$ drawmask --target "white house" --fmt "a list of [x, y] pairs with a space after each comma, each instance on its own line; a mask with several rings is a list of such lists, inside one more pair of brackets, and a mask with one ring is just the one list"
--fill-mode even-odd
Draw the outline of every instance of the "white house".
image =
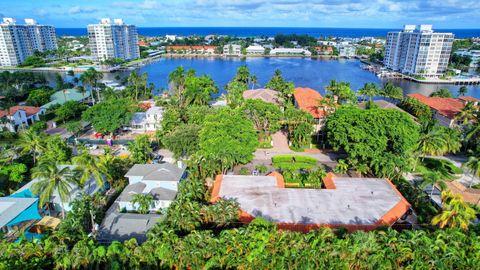
[[130, 123], [130, 128], [132, 131], [141, 132], [154, 131], [161, 127], [160, 123], [163, 117], [163, 111], [164, 113], [163, 107], [152, 106], [145, 112], [138, 112], [134, 114]]
[[[46, 110], [45, 108], [36, 107], [30, 106], [13, 106], [8, 110], [0, 111], [0, 128], [5, 128], [11, 132], [17, 132], [18, 127], [22, 126], [27, 127], [35, 122], [40, 120], [40, 115], [44, 114]], [[1, 121], [2, 117], [6, 120]]]
[[356, 49], [354, 46], [348, 45], [341, 45], [337, 47], [337, 48], [339, 52], [339, 56], [342, 57], [354, 57], [356, 54]]
[[252, 45], [246, 48], [247, 55], [263, 55], [265, 51], [265, 48], [259, 45]]
[[275, 48], [270, 51], [270, 55], [300, 55], [311, 56], [311, 52], [305, 49], [299, 48]]
[[[98, 185], [92, 174], [88, 180], [82, 187], [71, 183], [69, 184], [71, 188], [69, 197], [65, 203], [64, 201], [64, 210], [68, 212], [72, 209], [71, 203], [75, 198], [81, 194], [92, 196], [98, 192], [100, 192], [105, 189], [107, 184], [104, 180], [104, 186], [102, 187]], [[60, 212], [62, 208], [62, 203], [58, 192], [54, 191], [49, 203], [54, 207], [50, 209]], [[35, 178], [16, 191], [13, 195], [28, 192], [32, 192], [32, 186], [36, 183], [40, 182], [42, 180], [39, 178]], [[61, 170], [68, 167], [73, 175], [75, 170], [78, 167], [75, 165], [57, 165], [57, 168]], [[37, 194], [32, 194], [37, 196]]]
[[179, 162], [177, 165], [169, 163], [149, 164], [136, 164], [129, 170], [125, 176], [128, 178], [129, 184], [123, 191], [117, 199], [120, 209], [124, 209], [128, 211], [134, 211], [138, 207], [131, 202], [136, 194], [148, 194], [153, 196], [154, 201], [149, 210], [155, 212], [161, 209], [168, 207], [175, 198], [178, 191], [178, 184], [186, 175], [186, 168]]
[[223, 53], [224, 55], [237, 56], [241, 55], [241, 46], [236, 44], [226, 44], [228, 45], [224, 45], [223, 49]]

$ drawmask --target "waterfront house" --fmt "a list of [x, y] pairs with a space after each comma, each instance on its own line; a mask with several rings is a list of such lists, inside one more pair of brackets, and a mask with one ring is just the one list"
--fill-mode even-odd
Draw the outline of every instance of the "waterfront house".
[[471, 50], [461, 49], [454, 52], [454, 54], [455, 54], [466, 57], [470, 57], [471, 61], [469, 68], [474, 71], [475, 70], [480, 67], [480, 50]]
[[299, 48], [275, 48], [270, 51], [270, 55], [298, 55], [311, 56], [311, 52], [305, 49]]
[[28, 106], [14, 106], [6, 110], [0, 111], [0, 129], [4, 128], [11, 132], [16, 132], [19, 127], [27, 127], [35, 122], [40, 120], [40, 116], [46, 112], [46, 109], [40, 107]]
[[319, 46], [315, 47], [315, 49], [318, 55], [332, 55], [333, 53], [333, 47], [331, 46]]
[[265, 48], [259, 45], [252, 45], [248, 47], [247, 46], [246, 51], [247, 55], [263, 55], [265, 52]]
[[414, 94], [410, 94], [407, 96], [416, 99], [422, 103], [430, 107], [434, 114], [434, 118], [438, 121], [440, 125], [451, 128], [461, 124], [461, 121], [457, 120], [456, 116], [464, 107], [467, 102], [473, 102], [478, 105], [478, 100], [472, 97], [451, 98], [433, 97], [428, 97], [421, 94], [416, 93]]
[[355, 57], [356, 55], [356, 49], [354, 46], [350, 45], [341, 45], [337, 47], [337, 48], [339, 52], [339, 56], [342, 57], [348, 57], [346, 58]]
[[243, 92], [243, 98], [246, 99], [258, 99], [263, 101], [266, 102], [278, 105], [280, 104], [280, 96], [278, 92], [274, 90], [268, 89], [254, 89], [250, 90], [247, 90]]
[[186, 177], [186, 167], [180, 162], [173, 164], [165, 162], [164, 163], [154, 164], [136, 164], [127, 172], [125, 176], [128, 180], [129, 184], [123, 191], [117, 199], [120, 209], [128, 211], [134, 211], [138, 208], [131, 202], [135, 195], [136, 194], [148, 194], [152, 196], [154, 201], [149, 211], [155, 212], [168, 207], [175, 198], [178, 191], [179, 182]]
[[334, 108], [322, 108], [320, 102], [323, 98], [321, 94], [317, 91], [313, 89], [309, 88], [294, 88], [294, 105], [298, 108], [311, 114], [316, 121], [315, 129], [316, 131], [320, 130], [323, 125], [323, 121], [328, 114], [334, 110]]
[[[103, 187], [99, 186], [92, 174], [83, 186], [69, 183], [71, 188], [69, 197], [66, 202], [63, 203], [64, 209], [66, 211], [70, 211], [72, 207], [71, 203], [74, 199], [82, 194], [92, 196], [97, 193], [104, 191], [108, 184], [104, 179]], [[59, 193], [55, 190], [49, 202], [49, 209], [54, 211], [58, 213], [62, 211], [62, 204]], [[35, 178], [16, 191], [12, 196], [16, 194], [32, 194], [32, 186], [41, 181], [41, 178]], [[65, 168], [69, 168], [72, 176], [74, 175], [75, 171], [78, 167], [77, 165], [57, 165], [57, 169], [61, 170]], [[33, 194], [34, 196], [38, 196], [38, 194]]]
[[210, 202], [214, 203], [221, 199], [231, 199], [238, 203], [241, 210], [240, 221], [247, 224], [257, 217], [261, 217], [275, 223], [278, 229], [282, 229], [305, 232], [323, 227], [338, 228], [345, 228], [350, 231], [363, 230], [373, 230], [382, 226], [391, 226], [400, 220], [404, 220], [410, 212], [411, 205], [388, 179], [376, 178], [361, 178], [337, 177], [330, 172], [323, 180], [323, 189], [302, 188], [288, 188], [281, 174], [274, 172], [267, 176], [225, 175], [218, 175], [215, 180]]
[[86, 90], [84, 93], [80, 93], [78, 90], [74, 89], [63, 89], [65, 90], [58, 91], [53, 94], [50, 98], [50, 102], [41, 106], [41, 108], [45, 109], [49, 109], [51, 107], [55, 105], [63, 105], [65, 102], [69, 101], [73, 101], [82, 102], [89, 98], [90, 96], [90, 91]]
[[228, 45], [224, 45], [223, 50], [223, 55], [230, 56], [240, 56], [241, 54], [241, 46], [236, 44], [226, 44]]
[[216, 46], [167, 46], [167, 52], [171, 53], [182, 54], [204, 54], [211, 55], [215, 54], [215, 52]]

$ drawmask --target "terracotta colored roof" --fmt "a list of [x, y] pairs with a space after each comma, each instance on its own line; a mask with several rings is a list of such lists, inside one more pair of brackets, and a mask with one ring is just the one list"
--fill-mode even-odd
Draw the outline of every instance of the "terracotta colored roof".
[[8, 114], [8, 110], [0, 111], [0, 117], [6, 116], [7, 115], [11, 116], [15, 114], [18, 110], [21, 110], [25, 111], [27, 116], [31, 116], [37, 114], [40, 110], [41, 109], [40, 107], [28, 106], [14, 106], [10, 108], [10, 114]]
[[267, 89], [256, 89], [252, 90], [247, 90], [243, 92], [243, 97], [246, 99], [259, 99], [264, 101], [267, 102], [275, 104], [279, 104], [278, 93], [278, 92], [273, 90]]
[[139, 46], [141, 46], [145, 47], [151, 45], [149, 43], [142, 40], [141, 39], [138, 43]]
[[416, 99], [435, 110], [440, 114], [450, 119], [454, 119], [455, 115], [463, 109], [464, 105], [460, 100], [453, 98], [431, 97], [427, 97], [421, 94], [414, 93], [416, 94], [409, 94], [408, 96]]
[[323, 98], [320, 93], [313, 89], [309, 88], [295, 88], [294, 93], [294, 97], [299, 108], [305, 111], [310, 113], [314, 118], [321, 118], [325, 116], [324, 110], [318, 110], [319, 101]]
[[479, 100], [473, 97], [469, 96], [462, 96], [458, 98], [458, 99], [469, 102], [478, 102]]
[[471, 188], [467, 188], [462, 184], [456, 181], [452, 181], [450, 182], [446, 182], [446, 186], [447, 185], [449, 190], [454, 194], [460, 194], [464, 199], [464, 201], [469, 203], [474, 204], [480, 205], [480, 190]]

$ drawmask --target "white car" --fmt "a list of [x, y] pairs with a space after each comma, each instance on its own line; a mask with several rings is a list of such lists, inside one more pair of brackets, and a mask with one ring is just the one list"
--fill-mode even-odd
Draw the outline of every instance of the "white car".
[[84, 145], [87, 149], [91, 150], [95, 150], [98, 149], [98, 145], [92, 144], [86, 144]]

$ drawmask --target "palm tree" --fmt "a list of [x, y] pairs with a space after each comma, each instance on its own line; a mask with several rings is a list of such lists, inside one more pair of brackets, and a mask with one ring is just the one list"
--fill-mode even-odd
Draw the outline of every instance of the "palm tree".
[[[423, 120], [420, 129], [420, 136], [417, 142], [416, 148], [415, 152], [416, 152], [418, 156], [422, 156], [422, 161], [426, 155], [432, 155], [441, 154], [446, 152], [446, 145], [447, 143], [445, 134], [444, 129], [437, 125], [436, 121], [430, 120]], [[418, 162], [416, 160], [415, 164]]]
[[[109, 183], [111, 188], [112, 186], [114, 181], [112, 172], [115, 160], [117, 159], [111, 154], [110, 150], [105, 150], [105, 151], [104, 155], [101, 155], [98, 159], [97, 165], [101, 174], [103, 174]], [[108, 149], [110, 148], [106, 148], [104, 149]]]
[[255, 76], [257, 75], [252, 75], [250, 81], [251, 79], [252, 87], [251, 89], [254, 89], [258, 81], [257, 77]]
[[136, 71], [132, 71], [134, 72], [131, 72], [129, 77], [128, 78], [128, 83], [134, 87], [135, 91], [134, 98], [135, 96], [135, 101], [139, 100], [138, 99], [139, 87], [141, 83], [142, 78], [141, 77]]
[[40, 196], [40, 204], [41, 206], [50, 201], [55, 191], [59, 194], [62, 208], [62, 218], [65, 218], [65, 209], [64, 204], [69, 200], [72, 187], [76, 182], [69, 167], [60, 168], [53, 159], [45, 159], [40, 162], [38, 166], [33, 169], [32, 177], [40, 180], [32, 185], [32, 193]]
[[465, 125], [471, 121], [475, 120], [477, 117], [477, 109], [473, 102], [467, 102], [460, 112], [455, 116], [455, 119], [462, 121], [464, 125]]
[[431, 197], [433, 196], [434, 187], [437, 185], [439, 186], [441, 190], [445, 190], [447, 187], [446, 183], [443, 179], [443, 175], [441, 173], [437, 172], [429, 172], [422, 175], [422, 181], [420, 185], [421, 188], [424, 189], [427, 187], [431, 186], [430, 198]]
[[467, 168], [472, 174], [472, 178], [469, 185], [470, 188], [473, 184], [475, 176], [480, 176], [480, 158], [477, 152], [470, 156], [469, 156], [468, 160], [464, 165], [463, 163], [463, 167]]
[[100, 188], [104, 186], [104, 181], [102, 177], [101, 170], [99, 166], [98, 157], [90, 154], [87, 149], [84, 148], [80, 150], [81, 154], [72, 158], [73, 164], [77, 165], [76, 172], [80, 173], [79, 184], [83, 185], [88, 182], [89, 178], [93, 176], [97, 184]]
[[387, 98], [394, 99], [402, 99], [403, 95], [403, 89], [400, 87], [396, 86], [391, 82], [386, 82], [388, 83], [384, 84], [383, 88], [380, 92], [380, 96], [381, 95]]
[[93, 68], [91, 67], [80, 76], [80, 81], [81, 81], [83, 85], [87, 85], [90, 86], [90, 92], [93, 104], [95, 104], [95, 100], [93, 96], [93, 87], [97, 92], [97, 97], [98, 101], [101, 101], [100, 92], [98, 87], [97, 86], [97, 81], [103, 78], [103, 73], [97, 71]]
[[464, 230], [467, 230], [470, 224], [470, 222], [476, 218], [476, 214], [475, 210], [465, 203], [462, 196], [458, 194], [455, 195], [449, 190], [443, 191], [441, 196], [442, 200], [442, 212], [434, 217], [432, 219], [432, 224], [437, 225], [441, 228], [448, 227], [456, 228], [460, 228]]
[[138, 194], [134, 194], [134, 195], [131, 201], [132, 205], [138, 204], [137, 205], [137, 211], [141, 214], [147, 214], [150, 210], [150, 209], [153, 205], [153, 196], [149, 194], [144, 194], [140, 193]]
[[31, 153], [33, 156], [33, 160], [34, 166], [36, 163], [38, 153], [39, 155], [44, 149], [43, 140], [44, 136], [41, 135], [30, 129], [28, 129], [20, 135], [20, 139], [18, 142], [19, 145], [22, 149], [22, 153]]
[[358, 94], [365, 96], [368, 96], [370, 101], [371, 101], [373, 97], [379, 95], [380, 93], [380, 91], [377, 86], [373, 83], [365, 83], [363, 87], [358, 90]]
[[461, 86], [458, 91], [458, 96], [465, 96], [468, 91], [468, 88], [465, 86]]

